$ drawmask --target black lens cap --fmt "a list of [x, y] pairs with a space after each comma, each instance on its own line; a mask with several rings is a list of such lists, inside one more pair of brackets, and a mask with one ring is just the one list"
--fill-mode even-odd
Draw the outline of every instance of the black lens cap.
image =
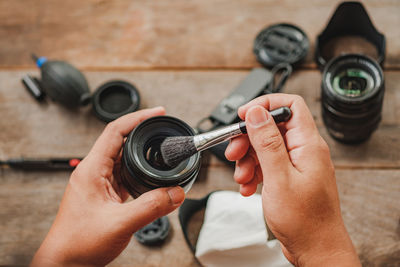
[[127, 82], [118, 80], [114, 80], [105, 83], [98, 88], [95, 92], [93, 96], [93, 108], [94, 112], [98, 118], [106, 122], [109, 122], [118, 118], [124, 115], [135, 111], [139, 108], [140, 104], [140, 98], [139, 93], [135, 86]]
[[169, 220], [167, 216], [164, 216], [143, 227], [134, 234], [135, 238], [141, 243], [149, 246], [158, 245], [162, 243], [167, 237], [169, 233], [170, 228], [170, 224]]
[[267, 67], [273, 67], [280, 63], [288, 63], [294, 65], [305, 58], [309, 49], [309, 40], [306, 34], [299, 28], [291, 24], [281, 23], [272, 25], [262, 30], [256, 37], [253, 49], [258, 61], [263, 65]]

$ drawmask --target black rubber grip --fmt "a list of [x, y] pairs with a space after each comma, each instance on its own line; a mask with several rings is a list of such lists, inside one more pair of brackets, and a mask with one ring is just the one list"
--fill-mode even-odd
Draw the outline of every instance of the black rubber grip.
[[[289, 107], [281, 107], [280, 108], [270, 111], [271, 116], [274, 118], [275, 123], [285, 122], [289, 120], [291, 117], [292, 113]], [[239, 126], [242, 133], [245, 134], [247, 133], [246, 125], [245, 121], [241, 121], [240, 123], [239, 121]]]

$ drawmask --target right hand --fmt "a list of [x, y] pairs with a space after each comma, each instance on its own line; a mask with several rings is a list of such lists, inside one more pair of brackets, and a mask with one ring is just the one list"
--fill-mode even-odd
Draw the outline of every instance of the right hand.
[[[240, 191], [245, 197], [255, 193], [258, 183], [263, 183], [262, 196], [264, 213], [267, 224], [277, 239], [281, 242], [283, 251], [288, 260], [297, 266], [361, 266], [356, 252], [342, 220], [334, 170], [327, 144], [319, 134], [311, 114], [302, 98], [296, 95], [278, 94], [270, 94], [255, 99], [240, 108], [238, 112], [240, 118], [246, 121], [247, 135], [243, 135], [232, 140], [225, 153], [228, 159], [236, 162], [234, 178], [241, 186]], [[293, 116], [288, 122], [277, 125], [267, 110], [275, 109], [286, 105], [292, 110]]]

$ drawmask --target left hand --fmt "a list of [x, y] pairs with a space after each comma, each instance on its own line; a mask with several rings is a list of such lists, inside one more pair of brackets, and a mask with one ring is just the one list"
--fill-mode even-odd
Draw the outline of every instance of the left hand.
[[185, 195], [181, 187], [161, 188], [147, 192], [136, 199], [127, 203], [123, 203], [128, 197], [128, 193], [120, 183], [119, 175], [121, 151], [125, 138], [134, 127], [142, 121], [150, 117], [165, 114], [164, 108], [159, 107], [139, 111], [122, 117], [108, 124], [104, 131], [88, 154], [72, 173], [55, 220], [49, 232], [35, 256], [32, 262], [31, 266], [103, 266], [109, 263], [120, 254], [128, 244], [134, 232], [156, 219], [173, 211], [183, 202]]

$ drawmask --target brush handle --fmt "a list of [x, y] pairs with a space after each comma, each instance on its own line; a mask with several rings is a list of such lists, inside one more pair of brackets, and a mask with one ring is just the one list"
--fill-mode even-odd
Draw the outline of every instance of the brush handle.
[[[238, 136], [242, 134], [246, 134], [247, 132], [246, 125], [245, 121], [241, 121], [241, 122], [230, 125], [205, 133], [194, 136], [193, 141], [197, 151], [202, 151], [228, 140]], [[270, 113], [276, 123], [284, 122], [289, 120], [291, 116], [291, 110], [287, 107], [280, 107], [280, 108], [270, 111]]]
[[[289, 107], [281, 107], [270, 111], [270, 114], [273, 118], [275, 122], [275, 123], [279, 123], [288, 121], [291, 117], [292, 113]], [[241, 132], [241, 133], [246, 134], [247, 132], [245, 121], [241, 121], [240, 123], [239, 121], [239, 128]]]
[[70, 158], [48, 159], [35, 159], [17, 158], [15, 159], [11, 159], [4, 161], [0, 161], [0, 165], [5, 165], [15, 169], [32, 170], [72, 170], [80, 163], [81, 159], [79, 158]]

